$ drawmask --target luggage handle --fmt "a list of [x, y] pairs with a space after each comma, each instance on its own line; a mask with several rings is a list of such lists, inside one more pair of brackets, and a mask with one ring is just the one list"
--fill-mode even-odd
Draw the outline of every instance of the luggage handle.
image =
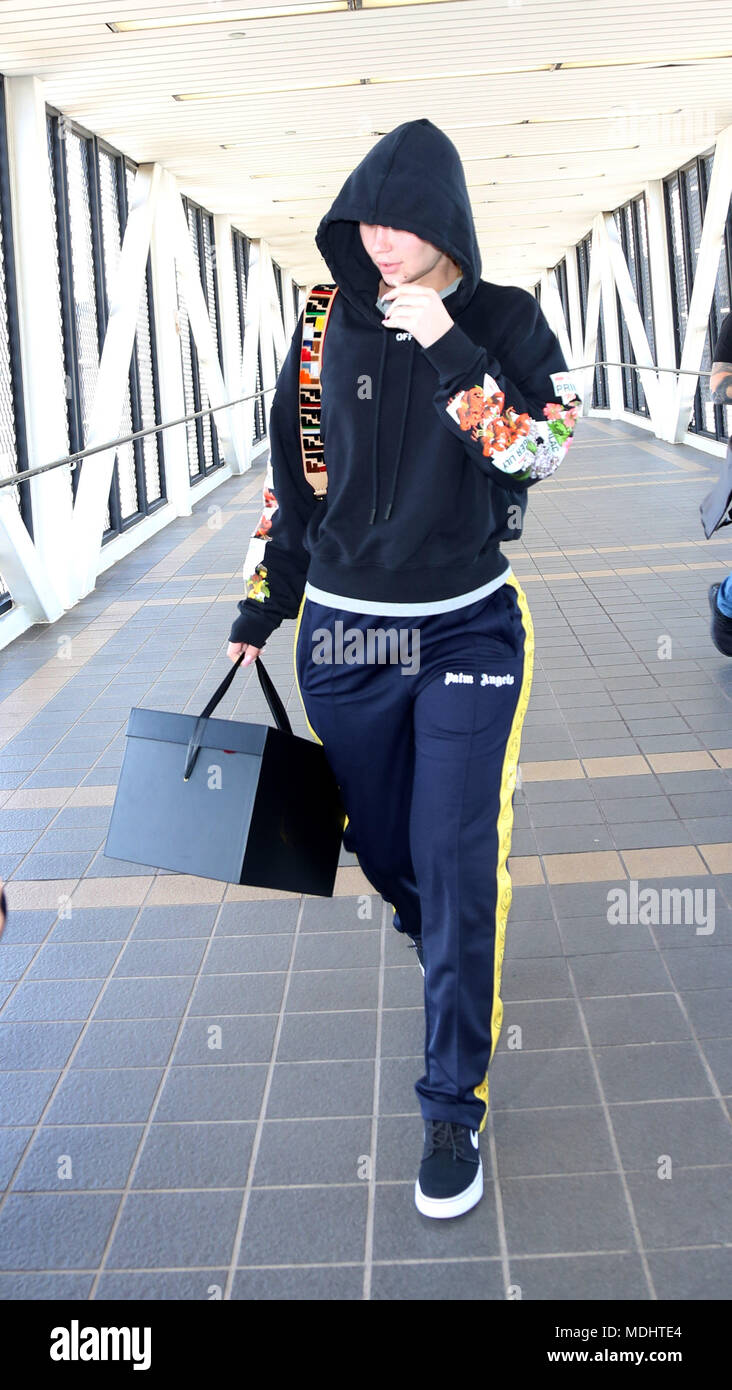
[[[188, 781], [196, 761], [203, 739], [206, 723], [230, 687], [245, 654], [243, 651], [214, 693], [197, 720], [188, 746], [184, 771], [184, 781]], [[284, 706], [272, 680], [262, 662], [260, 657], [256, 657], [255, 664], [261, 688], [276, 726], [282, 732], [292, 735], [292, 728]]]

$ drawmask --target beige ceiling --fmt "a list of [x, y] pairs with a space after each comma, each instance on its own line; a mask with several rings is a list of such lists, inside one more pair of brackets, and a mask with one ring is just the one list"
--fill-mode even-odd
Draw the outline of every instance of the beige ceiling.
[[[124, 0], [0, 0], [0, 73], [38, 74], [49, 102], [138, 161], [157, 160], [178, 176], [182, 189], [214, 212], [228, 212], [249, 236], [267, 238], [274, 257], [302, 286], [328, 275], [313, 240], [316, 227], [349, 173], [383, 132], [424, 115], [450, 134], [464, 161], [481, 248], [484, 278], [529, 287], [588, 231], [595, 213], [615, 207], [695, 154], [711, 148], [719, 131], [732, 122], [732, 59], [715, 56], [732, 52], [732, 0], [642, 0], [468, 0], [285, 18], [277, 14], [288, 2], [268, 4], [272, 17], [236, 22], [231, 16], [246, 7], [246, 0], [159, 0], [153, 5]], [[213, 23], [129, 33], [111, 33], [108, 22], [182, 15], [208, 17]], [[546, 71], [505, 72], [548, 63], [583, 65]], [[321, 81], [320, 90], [287, 92], [281, 89]], [[176, 100], [199, 92], [204, 100]]]

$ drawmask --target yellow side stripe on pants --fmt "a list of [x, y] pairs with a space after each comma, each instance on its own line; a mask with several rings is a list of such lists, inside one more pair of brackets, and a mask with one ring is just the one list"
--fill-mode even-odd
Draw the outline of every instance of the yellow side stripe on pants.
[[[497, 886], [495, 926], [493, 1002], [491, 1018], [491, 1030], [492, 1040], [489, 1064], [492, 1059], [500, 1034], [503, 1017], [503, 1005], [500, 992], [507, 920], [512, 898], [512, 886], [507, 864], [514, 818], [512, 800], [516, 781], [522, 729], [532, 684], [535, 646], [533, 623], [523, 589], [512, 574], [505, 582], [515, 588], [525, 636], [523, 679], [506, 747], [501, 776], [499, 810], [497, 822], [498, 838]], [[489, 1094], [488, 1069], [484, 1079], [474, 1090], [474, 1094], [485, 1103], [485, 1113], [479, 1129], [484, 1130], [488, 1112]]]
[[[323, 747], [323, 742], [309, 722], [299, 683], [297, 669], [297, 647], [303, 611], [307, 596], [303, 594], [297, 618], [293, 646], [293, 665], [295, 682], [304, 715], [309, 731], [318, 743]], [[350, 821], [347, 815], [344, 822], [344, 831]]]
[[311, 725], [308, 720], [306, 711], [299, 683], [297, 671], [297, 647], [303, 611], [307, 596], [303, 594], [296, 622], [293, 649], [293, 665], [295, 682], [299, 697], [303, 710], [308, 729], [319, 744], [323, 745], [321, 740]]

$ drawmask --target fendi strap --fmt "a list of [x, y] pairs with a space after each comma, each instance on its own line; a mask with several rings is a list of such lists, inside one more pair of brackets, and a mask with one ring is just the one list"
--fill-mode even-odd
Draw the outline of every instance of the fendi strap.
[[317, 497], [324, 497], [327, 491], [327, 474], [324, 461], [324, 449], [320, 432], [321, 396], [321, 372], [324, 341], [329, 317], [338, 287], [332, 284], [318, 284], [311, 289], [304, 311], [299, 380], [299, 408], [301, 447], [305, 477], [312, 487]]

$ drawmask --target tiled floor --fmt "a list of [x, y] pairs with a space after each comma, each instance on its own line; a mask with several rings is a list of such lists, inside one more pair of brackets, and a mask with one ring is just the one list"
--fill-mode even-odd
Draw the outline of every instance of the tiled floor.
[[[515, 889], [504, 973], [505, 1024], [492, 1071], [491, 1115], [482, 1140], [487, 1195], [477, 1209], [455, 1222], [432, 1222], [415, 1212], [412, 1193], [422, 1138], [413, 1084], [422, 1071], [422, 976], [382, 903], [344, 852], [334, 899], [301, 899], [165, 873], [105, 858], [103, 849], [131, 705], [198, 711], [227, 668], [223, 647], [241, 588], [240, 565], [258, 513], [262, 471], [230, 482], [101, 578], [96, 591], [52, 628], [36, 627], [0, 654], [0, 871], [8, 881], [10, 920], [0, 947], [0, 1257], [2, 1298], [295, 1299], [723, 1299], [729, 1297], [732, 1233], [732, 663], [715, 653], [708, 636], [707, 586], [732, 566], [729, 541], [704, 542], [697, 513], [715, 461], [692, 449], [664, 445], [634, 426], [584, 420], [560, 476], [532, 491], [524, 542], [507, 548], [532, 610], [538, 642], [534, 687], [524, 733], [511, 865]], [[292, 623], [268, 643], [267, 660], [298, 732], [307, 735], [292, 670]], [[255, 674], [241, 675], [219, 712], [266, 718]], [[631, 922], [619, 920], [618, 889], [630, 904]]]

